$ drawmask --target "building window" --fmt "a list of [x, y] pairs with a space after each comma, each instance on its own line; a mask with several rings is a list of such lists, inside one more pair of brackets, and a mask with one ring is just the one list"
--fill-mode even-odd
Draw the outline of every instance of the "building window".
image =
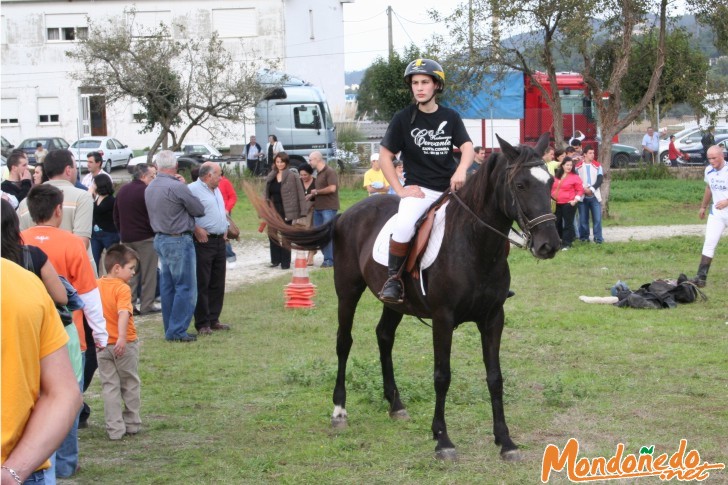
[[87, 39], [88, 37], [88, 27], [64, 27], [60, 28], [47, 28], [47, 37], [48, 41], [73, 41]]
[[45, 124], [52, 123], [59, 123], [59, 98], [38, 98], [38, 107], [39, 123]]
[[18, 100], [15, 98], [2, 98], [0, 108], [1, 112], [0, 117], [0, 123], [4, 125], [11, 124], [18, 124], [19, 122], [18, 115], [19, 111], [18, 106]]
[[88, 38], [88, 31], [86, 14], [46, 14], [45, 18], [47, 42], [72, 42]]

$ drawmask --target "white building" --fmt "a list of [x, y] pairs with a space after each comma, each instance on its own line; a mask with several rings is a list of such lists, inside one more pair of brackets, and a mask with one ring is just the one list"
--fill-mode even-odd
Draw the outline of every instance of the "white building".
[[[95, 23], [111, 18], [122, 21], [125, 9], [136, 8], [136, 22], [151, 26], [164, 22], [168, 26], [183, 24], [189, 35], [205, 36], [216, 30], [235, 59], [245, 59], [246, 54], [279, 61], [278, 69], [322, 87], [335, 114], [344, 104], [343, 4], [354, 0], [211, 0], [204, 2], [185, 0], [139, 1], [133, 4], [113, 0], [69, 1], [2, 0], [0, 92], [2, 100], [0, 108], [0, 126], [3, 136], [15, 144], [26, 138], [38, 136], [61, 136], [71, 142], [84, 135], [111, 135], [137, 150], [152, 144], [155, 134], [138, 134], [141, 125], [134, 120], [134, 103], [107, 104], [103, 94], [70, 79], [67, 73], [82, 67], [69, 61], [64, 52], [76, 45], [74, 40], [87, 34], [88, 17]], [[251, 134], [251, 128], [240, 126], [234, 139], [218, 140], [222, 144], [240, 143], [246, 134]], [[207, 142], [209, 135], [201, 129], [191, 133], [188, 138]]]

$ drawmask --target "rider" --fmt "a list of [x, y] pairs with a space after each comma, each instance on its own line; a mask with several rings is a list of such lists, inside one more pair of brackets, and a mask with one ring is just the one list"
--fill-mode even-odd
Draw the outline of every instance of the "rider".
[[[380, 154], [380, 167], [391, 187], [401, 198], [389, 248], [388, 277], [379, 296], [382, 301], [396, 303], [403, 302], [403, 289], [401, 280], [397, 276], [406, 256], [410, 241], [413, 236], [416, 222], [433, 202], [447, 189], [458, 190], [465, 181], [467, 171], [474, 159], [473, 146], [460, 115], [456, 111], [437, 104], [436, 95], [444, 90], [445, 74], [440, 64], [432, 60], [419, 58], [409, 63], [404, 74], [405, 82], [412, 92], [415, 103], [395, 114], [381, 143]], [[397, 152], [402, 152], [406, 181], [404, 186], [399, 182], [392, 160]], [[453, 155], [453, 146], [459, 147], [462, 156], [459, 165]]]

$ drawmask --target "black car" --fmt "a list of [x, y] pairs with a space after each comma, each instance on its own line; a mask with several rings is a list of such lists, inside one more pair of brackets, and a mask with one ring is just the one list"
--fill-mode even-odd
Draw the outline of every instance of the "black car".
[[36, 164], [35, 152], [37, 143], [41, 143], [46, 150], [68, 149], [69, 145], [67, 141], [60, 137], [36, 137], [23, 140], [18, 147], [18, 149], [22, 149], [27, 155], [28, 161], [31, 166]]
[[[681, 151], [685, 156], [678, 157], [678, 165], [691, 166], [703, 166], [708, 164], [708, 162], [701, 144], [697, 144], [685, 147]], [[723, 148], [724, 158], [728, 160], [728, 134], [715, 135], [716, 146], [717, 145]]]

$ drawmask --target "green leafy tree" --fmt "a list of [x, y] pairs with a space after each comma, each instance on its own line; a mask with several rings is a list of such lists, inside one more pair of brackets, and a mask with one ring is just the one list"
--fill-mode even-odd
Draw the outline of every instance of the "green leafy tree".
[[401, 56], [397, 51], [388, 59], [378, 57], [372, 65], [366, 70], [360, 86], [357, 102], [357, 116], [369, 118], [380, 121], [389, 121], [395, 113], [404, 108], [412, 102], [411, 90], [404, 84], [403, 75], [409, 62], [420, 57], [427, 57], [415, 45], [410, 45]]
[[[703, 112], [703, 104], [707, 94], [705, 80], [709, 66], [707, 58], [698, 50], [691, 46], [691, 36], [684, 29], [677, 29], [666, 33], [665, 46], [666, 52], [665, 63], [654, 98], [647, 103], [648, 116], [654, 124], [657, 120], [657, 106], [663, 113], [678, 103], [687, 103], [697, 112]], [[623, 82], [623, 101], [630, 108], [641, 100], [648, 87], [652, 65], [651, 60], [657, 56], [658, 38], [657, 34], [653, 29], [633, 43], [629, 63], [629, 68]], [[615, 52], [612, 43], [604, 44], [607, 58], [603, 67], [609, 66], [609, 56]]]
[[83, 69], [75, 69], [70, 76], [84, 85], [103, 91], [108, 103], [133, 100], [143, 107], [145, 124], [141, 132], [155, 131], [159, 133], [150, 150], [150, 158], [159, 145], [177, 150], [192, 128], [200, 125], [213, 134], [227, 133], [227, 121], [238, 122], [245, 121], [245, 112], [261, 99], [265, 91], [257, 76], [259, 62], [254, 61], [247, 63], [234, 61], [216, 32], [206, 39], [187, 36], [183, 26], [174, 24], [174, 35], [164, 23], [153, 29], [142, 29], [135, 25], [135, 11], [131, 9], [122, 17], [99, 22], [89, 21], [89, 35], [73, 50], [66, 53], [69, 58], [83, 65]]

